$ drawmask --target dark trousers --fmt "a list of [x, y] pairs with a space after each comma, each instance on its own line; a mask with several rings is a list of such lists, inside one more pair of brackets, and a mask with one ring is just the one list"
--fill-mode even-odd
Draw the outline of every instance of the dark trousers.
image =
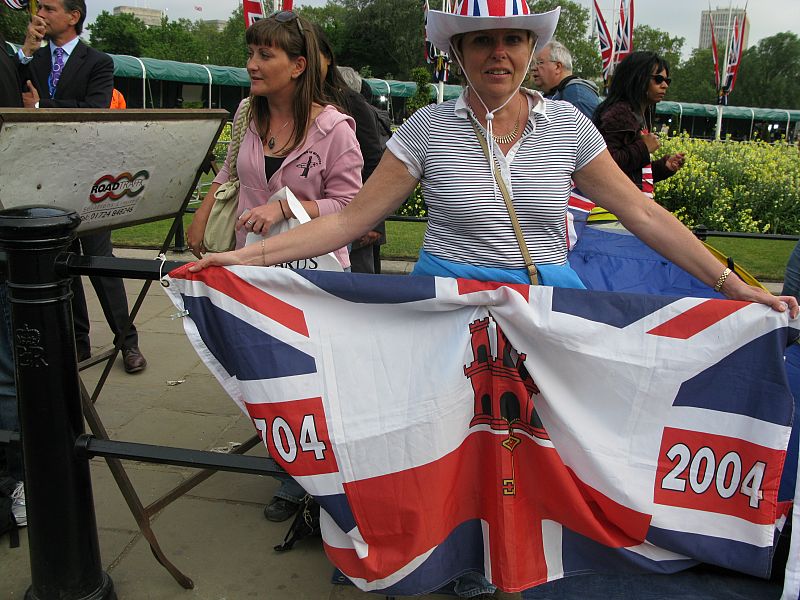
[[380, 274], [380, 245], [376, 243], [371, 245], [355, 249], [350, 251], [351, 270], [355, 273], [359, 273]]
[[[90, 280], [97, 295], [106, 319], [116, 342], [127, 324], [129, 317], [128, 305], [123, 280], [119, 278], [91, 276]], [[88, 311], [84, 292], [80, 276], [72, 279], [73, 300], [72, 309], [75, 331], [75, 338], [78, 357], [82, 358], [90, 355], [90, 346], [89, 333], [90, 327]], [[87, 256], [113, 256], [113, 251], [110, 232], [101, 232], [79, 236], [73, 243], [69, 250]], [[132, 324], [122, 345], [123, 349], [138, 345], [138, 333]]]

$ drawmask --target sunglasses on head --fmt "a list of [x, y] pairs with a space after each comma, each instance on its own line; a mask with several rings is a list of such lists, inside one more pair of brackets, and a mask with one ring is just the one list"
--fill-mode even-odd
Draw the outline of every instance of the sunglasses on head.
[[280, 23], [287, 23], [293, 20], [296, 22], [299, 32], [305, 44], [305, 36], [303, 27], [298, 14], [293, 11], [285, 11], [276, 11], [269, 15], [267, 18], [273, 19]]
[[655, 82], [658, 85], [665, 83], [668, 85], [670, 85], [672, 81], [670, 77], [665, 77], [659, 74], [657, 75], [650, 76]]

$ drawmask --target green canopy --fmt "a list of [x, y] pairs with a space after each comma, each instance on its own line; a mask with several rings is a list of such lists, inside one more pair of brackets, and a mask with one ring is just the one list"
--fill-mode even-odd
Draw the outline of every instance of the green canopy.
[[[393, 80], [371, 79], [364, 79], [373, 94], [378, 96], [382, 95], [401, 98], [408, 98], [413, 96], [416, 91], [416, 83], [412, 82], [405, 82]], [[449, 100], [458, 97], [462, 90], [461, 86], [453, 85], [444, 85], [444, 99]], [[436, 90], [434, 85], [431, 85], [431, 99], [436, 99]]]
[[656, 104], [656, 113], [663, 115], [673, 115], [681, 117], [693, 117], [718, 118], [718, 108], [722, 110], [723, 119], [738, 119], [752, 121], [769, 121], [783, 123], [796, 123], [800, 121], [800, 110], [793, 110], [766, 108], [756, 108], [736, 106], [721, 106], [690, 103], [684, 103], [663, 101]]
[[[111, 55], [114, 62], [114, 73], [115, 77], [143, 78], [197, 84], [221, 83], [214, 80], [210, 67], [192, 63], [185, 63], [147, 58], [139, 58], [122, 55]], [[226, 67], [213, 67], [217, 69], [229, 69]]]

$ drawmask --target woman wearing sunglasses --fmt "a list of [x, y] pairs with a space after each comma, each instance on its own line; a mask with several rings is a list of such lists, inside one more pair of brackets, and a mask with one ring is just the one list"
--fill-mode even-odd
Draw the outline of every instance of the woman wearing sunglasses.
[[654, 183], [671, 176], [683, 166], [685, 156], [681, 153], [663, 157], [651, 163], [650, 155], [658, 149], [659, 141], [653, 130], [653, 120], [655, 105], [663, 99], [671, 82], [668, 63], [653, 52], [633, 52], [616, 67], [607, 98], [596, 109], [593, 120], [606, 142], [609, 152], [622, 170], [643, 192], [652, 197]]
[[[310, 23], [292, 11], [280, 11], [251, 25], [245, 33], [248, 50], [247, 70], [251, 80], [249, 121], [236, 161], [240, 185], [238, 201], [240, 216], [236, 228], [236, 249], [243, 248], [248, 232], [265, 235], [273, 225], [293, 217], [287, 201], [267, 203], [268, 199], [285, 186], [295, 194], [311, 218], [338, 212], [348, 204], [361, 187], [362, 157], [356, 137], [354, 120], [328, 103], [322, 91], [319, 44]], [[204, 254], [203, 237], [217, 188], [229, 179], [230, 147], [229, 155], [211, 187], [187, 232], [188, 245], [198, 259]], [[343, 268], [349, 271], [350, 263], [346, 246], [333, 251]], [[234, 118], [235, 123], [242, 109], [241, 104]]]

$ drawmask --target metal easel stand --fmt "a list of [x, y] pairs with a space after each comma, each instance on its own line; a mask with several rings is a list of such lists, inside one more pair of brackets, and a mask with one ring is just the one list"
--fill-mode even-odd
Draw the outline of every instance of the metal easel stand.
[[[108, 467], [143, 536], [147, 541], [155, 558], [184, 589], [192, 589], [194, 585], [192, 579], [183, 573], [165, 556], [151, 527], [152, 518], [162, 509], [213, 475], [217, 469], [204, 469], [180, 484], [146, 507], [142, 503], [120, 459], [105, 457]], [[84, 417], [93, 435], [99, 440], [111, 440], [94, 405], [102, 391], [121, 348], [122, 343], [131, 327], [145, 299], [153, 279], [158, 279], [158, 271], [153, 271], [153, 261], [139, 261], [151, 271], [153, 276], [145, 280], [133, 306], [128, 319], [113, 348], [81, 362], [78, 367], [82, 370], [106, 361], [99, 380], [90, 394], [84, 383], [80, 381], [81, 401]], [[118, 277], [130, 277], [130, 271], [117, 269], [118, 262], [113, 257], [79, 257], [67, 254], [60, 266], [72, 276], [88, 275]], [[183, 208], [175, 218], [166, 237], [160, 248], [159, 255], [164, 255], [174, 235], [183, 236], [182, 219], [184, 211], [191, 197], [190, 191], [183, 204]], [[255, 435], [228, 454], [243, 454], [260, 442], [259, 437]], [[196, 180], [205, 169], [205, 165], [198, 170]], [[174, 263], [166, 272], [179, 265]]]

